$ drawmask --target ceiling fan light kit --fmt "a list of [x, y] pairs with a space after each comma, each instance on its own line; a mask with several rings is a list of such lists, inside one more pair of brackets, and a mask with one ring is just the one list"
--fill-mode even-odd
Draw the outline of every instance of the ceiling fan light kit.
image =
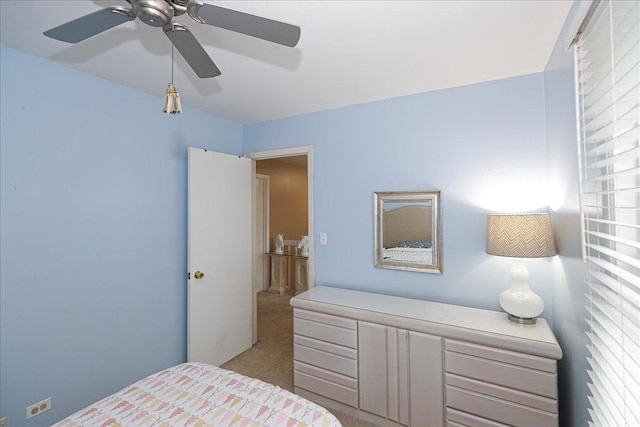
[[181, 114], [182, 111], [180, 97], [177, 88], [170, 82], [166, 91], [166, 95], [164, 103], [163, 112], [172, 115]]

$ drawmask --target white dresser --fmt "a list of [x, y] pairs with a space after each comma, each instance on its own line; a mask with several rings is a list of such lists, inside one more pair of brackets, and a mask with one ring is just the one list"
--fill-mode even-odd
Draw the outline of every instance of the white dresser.
[[294, 385], [296, 393], [326, 406], [381, 425], [494, 427], [501, 426], [558, 426], [558, 403], [556, 366], [562, 352], [546, 320], [540, 318], [536, 325], [519, 325], [508, 320], [505, 313], [336, 288], [318, 286], [291, 299], [294, 310]]

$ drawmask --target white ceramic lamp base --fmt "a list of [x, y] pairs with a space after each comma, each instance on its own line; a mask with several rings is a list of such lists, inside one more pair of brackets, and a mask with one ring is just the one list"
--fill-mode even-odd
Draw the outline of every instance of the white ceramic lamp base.
[[500, 305], [508, 314], [509, 319], [517, 323], [530, 324], [535, 323], [537, 317], [541, 314], [544, 309], [544, 303], [540, 296], [533, 292], [528, 284], [529, 274], [523, 259], [514, 259], [513, 266], [511, 270], [511, 277], [512, 283], [510, 288], [502, 292], [499, 299]]

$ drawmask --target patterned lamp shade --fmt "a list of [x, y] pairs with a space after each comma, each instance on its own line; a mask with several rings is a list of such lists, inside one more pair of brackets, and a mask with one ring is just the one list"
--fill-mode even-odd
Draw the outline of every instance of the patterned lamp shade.
[[548, 213], [541, 214], [493, 214], [487, 216], [486, 253], [499, 256], [523, 258], [551, 257], [557, 254]]

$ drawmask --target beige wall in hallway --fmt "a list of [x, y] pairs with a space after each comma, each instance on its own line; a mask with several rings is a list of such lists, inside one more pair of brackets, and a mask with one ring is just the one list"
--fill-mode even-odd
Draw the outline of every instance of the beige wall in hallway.
[[270, 175], [270, 251], [275, 249], [275, 234], [283, 234], [285, 240], [299, 240], [301, 236], [308, 234], [308, 203], [307, 170], [306, 166], [301, 166], [277, 159], [269, 159], [256, 161], [256, 173]]

